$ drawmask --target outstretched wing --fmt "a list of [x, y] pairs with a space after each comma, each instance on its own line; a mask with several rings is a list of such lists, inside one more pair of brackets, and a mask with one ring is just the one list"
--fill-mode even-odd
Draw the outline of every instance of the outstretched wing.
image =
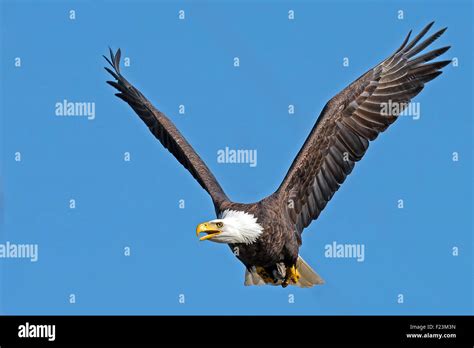
[[287, 204], [288, 213], [299, 234], [318, 216], [352, 170], [355, 163], [363, 157], [369, 145], [369, 141], [373, 140], [391, 124], [396, 120], [398, 115], [406, 108], [408, 102], [421, 91], [426, 83], [441, 74], [440, 70], [451, 61], [428, 62], [446, 52], [450, 47], [439, 48], [415, 57], [419, 53], [442, 35], [446, 28], [435, 33], [420, 43], [420, 39], [427, 33], [433, 24], [433, 22], [427, 26], [409, 43], [410, 32], [399, 49], [388, 58], [360, 77], [327, 103], [312, 130], [291, 166], [279, 189], [274, 193]]
[[174, 125], [171, 120], [158, 110], [145, 98], [141, 92], [132, 85], [121, 75], [119, 66], [121, 53], [120, 49], [114, 54], [110, 49], [110, 60], [104, 56], [113, 69], [105, 68], [117, 81], [106, 81], [118, 90], [117, 96], [127, 102], [148, 127], [152, 133], [174, 156], [192, 175], [199, 183], [210, 195], [216, 207], [218, 207], [224, 202], [229, 201], [215, 177], [206, 165]]

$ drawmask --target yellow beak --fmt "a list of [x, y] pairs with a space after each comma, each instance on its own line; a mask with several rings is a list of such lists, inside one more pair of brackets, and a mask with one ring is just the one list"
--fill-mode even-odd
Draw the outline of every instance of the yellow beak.
[[198, 239], [201, 241], [211, 239], [222, 232], [220, 230], [215, 223], [207, 222], [209, 223], [202, 223], [198, 225], [196, 229], [196, 234], [198, 238], [200, 234], [200, 233], [204, 232], [208, 234]]

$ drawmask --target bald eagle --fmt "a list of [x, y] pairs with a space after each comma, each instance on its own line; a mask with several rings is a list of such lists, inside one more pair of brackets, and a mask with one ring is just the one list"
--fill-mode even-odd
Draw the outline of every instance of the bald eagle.
[[[245, 285], [272, 285], [308, 287], [323, 283], [322, 279], [299, 255], [303, 230], [315, 220], [352, 170], [356, 162], [363, 157], [371, 141], [388, 128], [406, 108], [411, 99], [423, 89], [424, 85], [442, 73], [441, 69], [449, 64], [450, 60], [429, 62], [447, 51], [450, 47], [444, 47], [417, 55], [443, 34], [446, 28], [440, 30], [420, 42], [432, 26], [432, 22], [410, 41], [411, 30], [401, 45], [394, 53], [360, 77], [327, 102], [310, 133], [289, 169], [282, 183], [274, 193], [258, 202], [249, 204], [233, 202], [227, 196], [210, 170], [168, 117], [153, 106], [140, 91], [127, 81], [120, 72], [120, 49], [114, 54], [110, 49], [110, 59], [104, 57], [113, 69], [105, 68], [116, 80], [106, 82], [118, 90], [116, 96], [127, 102], [155, 136], [191, 174], [210, 196], [214, 205], [217, 218], [197, 225], [196, 233], [200, 240], [228, 244], [236, 256], [245, 266]], [[387, 105], [398, 106], [387, 111]]]

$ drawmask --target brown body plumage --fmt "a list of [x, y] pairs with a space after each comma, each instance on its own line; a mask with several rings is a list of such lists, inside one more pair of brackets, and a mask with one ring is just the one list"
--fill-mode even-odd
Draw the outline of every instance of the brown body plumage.
[[[106, 69], [117, 80], [107, 82], [119, 90], [117, 96], [127, 102], [147, 125], [156, 137], [192, 175], [211, 196], [218, 217], [226, 210], [244, 211], [256, 217], [258, 222], [263, 228], [263, 232], [254, 243], [228, 243], [233, 251], [238, 250], [236, 255], [250, 271], [255, 267], [263, 268], [276, 284], [289, 285], [284, 280], [290, 267], [297, 264], [302, 231], [318, 216], [358, 161], [364, 156], [370, 142], [395, 121], [408, 102], [422, 90], [425, 83], [441, 74], [440, 70], [451, 61], [427, 63], [447, 51], [450, 47], [443, 47], [415, 57], [441, 35], [446, 29], [440, 30], [420, 43], [421, 39], [434, 23], [430, 23], [409, 43], [410, 33], [396, 52], [367, 72], [334, 97], [327, 103], [277, 191], [270, 196], [254, 204], [241, 204], [230, 201], [209, 169], [169, 119], [159, 111], [134, 87], [119, 72], [120, 50], [108, 60], [114, 70]], [[398, 112], [384, 114], [382, 107], [388, 103], [400, 105]]]

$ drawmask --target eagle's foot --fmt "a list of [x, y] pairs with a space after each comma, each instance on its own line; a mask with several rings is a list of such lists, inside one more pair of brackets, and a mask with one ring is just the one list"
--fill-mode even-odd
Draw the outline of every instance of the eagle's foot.
[[296, 268], [295, 264], [290, 267], [288, 267], [287, 266], [285, 279], [282, 284], [282, 287], [286, 287], [291, 284], [297, 284], [300, 278], [300, 274]]
[[257, 273], [262, 279], [265, 283], [273, 283], [275, 282], [274, 278], [269, 275], [269, 274], [265, 269], [265, 268], [258, 266], [256, 266], [256, 271]]

